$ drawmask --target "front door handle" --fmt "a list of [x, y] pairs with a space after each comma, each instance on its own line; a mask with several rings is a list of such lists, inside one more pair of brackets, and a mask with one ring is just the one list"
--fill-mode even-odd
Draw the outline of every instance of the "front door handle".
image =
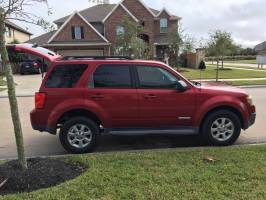
[[148, 94], [143, 96], [145, 97], [143, 98], [148, 99], [154, 99], [159, 98], [154, 94]]
[[104, 95], [100, 94], [94, 94], [90, 96], [92, 99], [103, 99], [104, 97]]

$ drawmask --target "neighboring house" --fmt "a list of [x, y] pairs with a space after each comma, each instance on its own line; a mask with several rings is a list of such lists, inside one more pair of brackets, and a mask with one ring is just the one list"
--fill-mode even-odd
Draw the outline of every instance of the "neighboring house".
[[112, 55], [116, 41], [117, 35], [124, 31], [123, 27], [121, 27], [122, 20], [126, 15], [131, 20], [142, 25], [145, 31], [139, 37], [149, 44], [151, 56], [158, 57], [163, 57], [168, 45], [168, 32], [177, 26], [179, 21], [182, 18], [170, 14], [165, 8], [160, 11], [148, 7], [140, 0], [124, 0], [117, 4], [102, 4], [91, 7], [81, 11], [77, 11], [70, 15], [59, 19], [54, 22], [58, 27], [58, 30], [47, 33], [28, 41], [28, 43], [35, 43], [39, 45], [50, 49], [58, 53], [66, 56], [71, 55], [81, 56], [84, 55]]
[[14, 23], [8, 20], [5, 21], [6, 30], [5, 37], [6, 43], [10, 43], [16, 40], [21, 43], [25, 43], [24, 42], [29, 40], [32, 34], [26, 30], [22, 28]]
[[256, 61], [257, 60], [258, 67], [261, 68], [259, 67], [263, 68], [263, 65], [266, 64], [266, 41], [264, 42], [263, 42], [259, 44], [256, 47], [255, 45], [255, 50], [258, 54], [257, 57]]

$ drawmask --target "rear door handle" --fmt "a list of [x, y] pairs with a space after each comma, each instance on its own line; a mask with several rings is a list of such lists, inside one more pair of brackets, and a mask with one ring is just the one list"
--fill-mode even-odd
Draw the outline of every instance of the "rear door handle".
[[148, 94], [143, 96], [145, 97], [143, 98], [148, 99], [153, 99], [157, 98], [157, 96], [153, 94]]
[[104, 97], [104, 95], [100, 94], [94, 94], [90, 96], [92, 99], [103, 99]]

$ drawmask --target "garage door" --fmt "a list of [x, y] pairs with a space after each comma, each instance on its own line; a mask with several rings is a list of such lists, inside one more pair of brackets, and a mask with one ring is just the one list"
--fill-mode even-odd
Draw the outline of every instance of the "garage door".
[[57, 52], [61, 55], [66, 56], [103, 56], [104, 54], [103, 50], [60, 50]]

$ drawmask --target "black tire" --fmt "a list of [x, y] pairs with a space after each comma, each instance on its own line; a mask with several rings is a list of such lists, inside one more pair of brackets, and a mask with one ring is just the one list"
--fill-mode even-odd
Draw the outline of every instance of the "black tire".
[[[228, 146], [234, 144], [238, 138], [241, 132], [241, 123], [239, 117], [234, 113], [228, 110], [217, 110], [219, 111], [215, 111], [207, 116], [203, 123], [202, 130], [202, 134], [206, 142], [211, 145], [218, 146]], [[221, 118], [225, 118], [229, 120], [234, 125], [229, 127], [232, 129], [233, 126], [233, 132], [230, 137], [229, 136], [230, 134], [226, 137], [229, 137], [228, 139], [221, 141], [214, 137], [213, 134], [215, 134], [215, 131], [212, 135], [211, 129], [214, 124], [215, 121], [221, 119]], [[218, 138], [222, 140], [224, 139], [222, 138]]]
[[[70, 153], [77, 154], [87, 153], [92, 152], [97, 143], [99, 135], [99, 128], [97, 124], [93, 121], [87, 118], [83, 117], [75, 117], [69, 120], [64, 123], [60, 130], [59, 138], [61, 143], [65, 150], [66, 150]], [[90, 143], [85, 147], [76, 147], [72, 145], [79, 145], [75, 143], [73, 144], [71, 144], [68, 138], [73, 136], [69, 136], [69, 131], [74, 129], [70, 129], [75, 126], [78, 125], [84, 125], [90, 129], [91, 135], [90, 137], [91, 139]]]

